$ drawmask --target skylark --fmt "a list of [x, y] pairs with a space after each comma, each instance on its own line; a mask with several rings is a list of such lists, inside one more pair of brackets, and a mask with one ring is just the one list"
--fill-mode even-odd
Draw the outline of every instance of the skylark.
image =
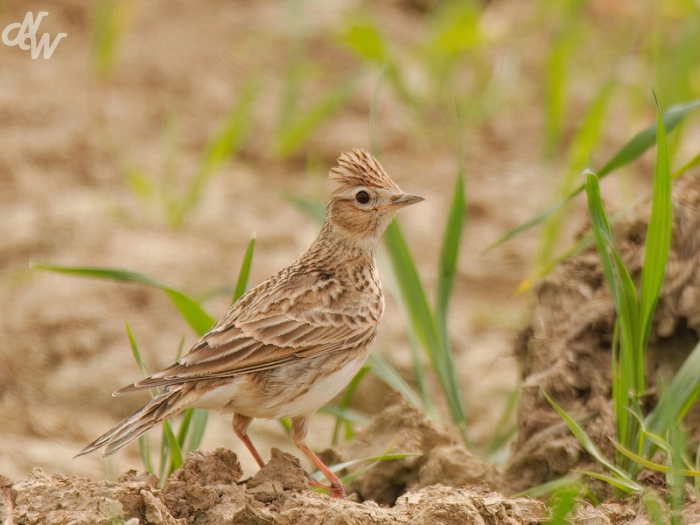
[[291, 418], [291, 437], [296, 446], [309, 457], [330, 482], [330, 488], [310, 479], [312, 485], [327, 488], [335, 497], [346, 498], [345, 490], [340, 480], [305, 444], [310, 416], [340, 392], [359, 370], [368, 355], [382, 316], [384, 304], [374, 253], [381, 236], [399, 209], [421, 201], [422, 197], [406, 194], [389, 178], [377, 160], [364, 150], [352, 150], [341, 155], [328, 175], [337, 184], [331, 196], [320, 233], [307, 252], [295, 262], [248, 292], [175, 364], [133, 384], [115, 391], [116, 395], [157, 387], [164, 389], [147, 404], [83, 449], [79, 456], [106, 446], [105, 456], [118, 451], [158, 423], [191, 407], [233, 411], [233, 429], [261, 467], [265, 464], [246, 433], [252, 418]]

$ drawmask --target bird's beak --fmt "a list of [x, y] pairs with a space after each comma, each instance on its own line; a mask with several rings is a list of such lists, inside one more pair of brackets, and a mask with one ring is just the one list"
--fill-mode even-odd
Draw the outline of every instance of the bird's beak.
[[418, 196], [405, 193], [396, 198], [392, 199], [392, 205], [397, 208], [400, 208], [423, 201], [425, 198]]

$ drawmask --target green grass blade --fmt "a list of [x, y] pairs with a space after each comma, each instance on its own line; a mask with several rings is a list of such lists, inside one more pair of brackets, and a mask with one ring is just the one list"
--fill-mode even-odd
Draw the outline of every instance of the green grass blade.
[[678, 472], [680, 475], [688, 477], [696, 477], [700, 476], [700, 471], [685, 469], [675, 469], [666, 465], [654, 462], [636, 454], [614, 440], [612, 443], [616, 449], [622, 454], [633, 461], [640, 464], [648, 469], [664, 473]]
[[600, 189], [597, 175], [591, 171], [587, 170], [586, 188], [588, 203], [589, 215], [594, 238], [601, 261], [605, 277], [608, 284], [611, 289], [611, 293], [617, 310], [619, 311], [621, 298], [621, 294], [615, 274], [615, 269], [613, 259], [609, 251], [609, 247], [612, 246], [612, 235], [600, 194]]
[[[422, 408], [425, 412], [436, 420], [440, 420], [440, 415], [431, 396], [431, 390], [429, 384], [428, 374], [421, 357], [422, 355], [418, 341], [410, 326], [407, 326], [407, 336], [411, 353], [413, 378], [416, 384], [416, 388], [422, 402]], [[406, 310], [402, 303], [404, 313]]]
[[640, 317], [638, 297], [634, 281], [625, 267], [618, 253], [613, 248], [613, 253], [621, 295], [620, 307], [618, 311], [618, 320], [621, 326], [621, 351], [620, 370], [622, 375], [631, 374], [633, 392], [638, 396], [642, 396], [646, 387], [644, 353], [642, 331]]
[[665, 435], [668, 430], [679, 425], [691, 407], [700, 396], [700, 344], [698, 344], [688, 356], [668, 387], [661, 395], [657, 404], [645, 420], [645, 427], [649, 433]]
[[127, 2], [120, 2], [116, 0], [97, 0], [94, 7], [94, 17], [92, 21], [92, 40], [91, 44], [92, 66], [98, 77], [105, 78], [112, 74], [116, 60], [119, 45], [130, 25], [133, 15], [131, 11], [133, 7]]
[[435, 311], [435, 321], [437, 326], [440, 343], [437, 359], [440, 364], [438, 374], [448, 399], [454, 420], [459, 426], [466, 440], [466, 421], [460, 386], [455, 371], [456, 366], [449, 340], [447, 322], [449, 299], [453, 288], [457, 270], [457, 262], [466, 212], [466, 202], [464, 194], [464, 180], [462, 167], [460, 162], [460, 167], [455, 185], [443, 241], [439, 266], [437, 297]]
[[560, 209], [577, 195], [579, 193], [577, 192], [567, 196], [556, 204], [516, 227], [510, 230], [504, 235], [488, 246], [481, 251], [479, 255], [483, 255], [489, 252], [495, 248], [503, 244], [509, 240], [539, 224], [548, 217]]
[[360, 411], [346, 407], [342, 409], [336, 406], [326, 405], [318, 409], [318, 413], [322, 413], [341, 418], [348, 422], [365, 426], [371, 423], [372, 417]]
[[671, 197], [671, 178], [667, 140], [661, 111], [656, 100], [657, 116], [657, 154], [655, 170], [652, 206], [647, 235], [641, 281], [641, 327], [644, 340], [643, 347], [645, 349], [651, 328], [653, 315], [664, 278], [666, 265], [671, 245], [673, 213]]
[[401, 375], [392, 365], [376, 352], [372, 352], [367, 362], [370, 366], [373, 373], [393, 389], [401, 393], [405, 400], [410, 404], [416, 407], [422, 407], [421, 400], [410, 385], [405, 380]]
[[341, 428], [345, 422], [345, 429], [346, 427], [345, 439], [346, 441], [353, 438], [353, 433], [351, 425], [346, 420], [344, 413], [348, 407], [356, 390], [366, 373], [370, 370], [370, 366], [364, 365], [353, 378], [347, 386], [338, 406], [340, 413], [336, 416], [336, 420], [332, 437], [332, 446], [338, 445], [338, 438]]
[[198, 449], [200, 445], [207, 425], [209, 412], [207, 410], [199, 409], [193, 409], [193, 414], [190, 426], [191, 429], [190, 434], [189, 442], [186, 450], [189, 451]]
[[229, 158], [235, 155], [251, 132], [252, 126], [252, 107], [260, 88], [260, 81], [256, 79], [245, 83], [238, 98], [224, 119], [223, 123], [217, 131], [210, 137], [200, 160], [199, 166], [196, 172], [189, 182], [183, 196], [178, 202], [174, 202], [169, 215], [170, 222], [173, 227], [177, 227], [181, 225], [186, 214], [197, 205], [207, 184], [216, 170]]
[[279, 158], [286, 158], [296, 153], [313, 132], [328, 118], [344, 106], [355, 93], [357, 85], [357, 77], [352, 77], [344, 80], [334, 87], [303, 114], [297, 114], [294, 119], [289, 119], [281, 132], [277, 135], [274, 148], [274, 155]]
[[380, 91], [387, 73], [388, 65], [384, 63], [379, 72], [373, 93], [370, 105], [369, 120], [369, 129], [371, 149], [373, 155], [378, 156], [379, 152], [378, 126], [377, 123]]
[[147, 366], [143, 361], [134, 336], [128, 321], [126, 321], [126, 329], [132, 353], [142, 375], [146, 377], [150, 375], [150, 372]]
[[[569, 148], [567, 161], [559, 188], [559, 195], [564, 196], [569, 194], [576, 185], [582, 172], [588, 166], [590, 153], [599, 141], [605, 120], [605, 116], [609, 101], [613, 92], [614, 82], [609, 79], [596, 96], [586, 113], [580, 128], [573, 139]], [[556, 244], [566, 220], [565, 213], [569, 206], [564, 206], [545, 221], [540, 234], [541, 242], [538, 265], [542, 267], [548, 263], [552, 257], [552, 252]]]
[[626, 493], [638, 492], [642, 490], [642, 486], [630, 480], [590, 471], [580, 470], [576, 470], [575, 472], [600, 480]]
[[538, 498], [562, 489], [568, 487], [576, 486], [580, 492], [584, 492], [585, 488], [578, 479], [568, 476], [543, 483], [534, 487], [527, 489], [512, 496], [514, 499], [526, 497], [531, 498]]
[[287, 25], [290, 29], [286, 62], [283, 81], [283, 90], [278, 110], [277, 129], [278, 134], [289, 125], [295, 115], [295, 109], [301, 97], [302, 85], [305, 79], [304, 65], [307, 60], [307, 48], [305, 40], [305, 32], [301, 30], [301, 15], [298, 1], [287, 2]]
[[493, 432], [493, 436], [489, 441], [486, 447], [486, 453], [489, 460], [493, 462], [497, 454], [502, 450], [518, 431], [518, 426], [511, 421], [511, 417], [516, 411], [520, 397], [520, 388], [515, 388], [509, 395], [506, 403]]
[[183, 335], [180, 340], [176, 354], [176, 361], [179, 361], [182, 356], [184, 348], [185, 340], [185, 336]]
[[437, 368], [435, 357], [440, 342], [437, 333], [437, 327], [433, 313], [430, 308], [425, 291], [422, 285], [413, 260], [398, 224], [395, 219], [389, 226], [384, 236], [384, 240], [400, 292], [406, 306], [410, 321], [419, 342], [427, 351], [432, 364]]
[[165, 284], [140, 273], [125, 270], [109, 268], [83, 267], [68, 267], [51, 265], [33, 264], [33, 268], [82, 277], [110, 280], [120, 282], [134, 283], [153, 287], [164, 291], [182, 316], [200, 337], [214, 325], [215, 321], [212, 317], [208, 315], [196, 301], [183, 293]]
[[[379, 462], [384, 461], [389, 461], [421, 456], [423, 454], [410, 452], [411, 453], [390, 453], [386, 453], [381, 455], [370, 456], [341, 463], [328, 467], [332, 472], [336, 473], [354, 465], [366, 462], [372, 462], [372, 464], [348, 476], [342, 478], [346, 483], [357, 477], [371, 468]], [[312, 477], [319, 481], [323, 479], [323, 474], [320, 472], [316, 472]]]
[[166, 464], [168, 465], [166, 474], [161, 478], [161, 482], [164, 482], [173, 472], [181, 467], [183, 463], [183, 456], [181, 447], [169, 421], [163, 421], [163, 430], [164, 436], [167, 441], [167, 450], [169, 458]]
[[353, 464], [365, 461], [372, 461], [372, 463], [363, 468], [362, 468], [357, 471], [342, 477], [343, 483], [349, 483], [361, 475], [367, 472], [383, 461], [390, 461], [404, 459], [410, 457], [420, 456], [422, 454], [412, 453], [394, 453], [390, 454], [385, 454], [381, 456], [374, 456], [354, 461], [345, 462], [335, 466], [331, 469], [341, 470]]
[[[599, 177], [603, 178], [612, 172], [634, 160], [652, 146], [656, 140], [656, 123], [637, 134], [629, 141], [609, 160], [597, 172]], [[496, 241], [485, 248], [480, 254], [484, 254], [519, 234], [537, 225], [550, 215], [559, 209], [583, 191], [586, 186], [582, 184], [556, 204], [531, 219], [511, 230]], [[667, 133], [671, 132], [686, 116], [700, 105], [700, 99], [670, 108], [663, 113], [663, 119], [665, 127]]]
[[191, 408], [184, 411], [182, 420], [177, 434], [177, 438], [178, 444], [181, 450], [184, 450], [187, 436], [189, 431], [190, 425], [191, 420], [193, 415], [193, 410]]
[[[163, 421], [163, 443], [161, 447], [161, 483], [164, 483], [167, 476], [182, 465], [182, 451], [190, 428], [194, 427], [190, 441], [197, 443], [188, 450], [190, 450], [197, 447], [204, 431], [201, 421], [201, 416], [197, 419], [196, 414], [200, 412], [205, 414], [204, 425], [205, 427], [207, 412], [195, 409], [189, 409], [184, 412], [184, 417], [177, 437], [173, 432], [169, 420]], [[130, 326], [127, 321], [126, 327], [133, 355], [141, 373], [145, 376], [150, 375], [150, 371], [142, 359]], [[139, 440], [140, 452], [146, 470], [150, 473], [155, 472], [151, 457], [150, 442], [146, 436], [141, 436]], [[150, 390], [152, 398], [157, 389]], [[200, 434], [198, 440], [194, 436], [199, 432]], [[164, 472], [167, 467], [168, 473]], [[193, 411], [196, 416], [193, 418]]]
[[691, 169], [699, 165], [700, 165], [700, 153], [698, 153], [680, 168], [674, 172], [672, 177], [675, 179], [681, 176]]
[[586, 184], [591, 225], [606, 279], [609, 285], [618, 316], [619, 329], [621, 333], [619, 359], [613, 379], [613, 393], [614, 409], [618, 426], [618, 438], [625, 444], [630, 446], [630, 439], [634, 434], [633, 429], [635, 425], [631, 427], [627, 413], [630, 391], [640, 396], [644, 387], [644, 361], [638, 357], [640, 345], [639, 314], [636, 289], [632, 280], [612, 242], [612, 235], [602, 202], [597, 175], [588, 170]]
[[451, 206], [448, 215], [447, 225], [443, 239], [439, 269], [435, 315], [438, 326], [442, 327], [440, 331], [446, 331], [448, 306], [457, 271], [457, 261], [466, 212], [466, 202], [464, 194], [464, 177], [461, 167], [460, 169], [455, 184]]
[[400, 228], [396, 220], [388, 227], [384, 236], [385, 242], [402, 298], [407, 310], [412, 329], [426, 352], [446, 397], [453, 421], [458, 427], [466, 442], [469, 443], [466, 427], [466, 415], [456, 374], [453, 356], [447, 342], [439, 334], [434, 314], [428, 304], [427, 298], [416, 269], [414, 260], [411, 256]]
[[442, 388], [445, 393], [453, 420], [460, 429], [466, 439], [466, 416], [461, 396], [461, 391], [456, 375], [456, 369], [451, 351], [444, 341], [440, 337], [434, 315], [428, 304], [427, 298], [408, 248], [398, 223], [394, 221], [388, 227], [384, 236], [385, 242], [402, 298], [406, 306], [412, 328], [417, 338], [427, 353], [433, 369], [438, 377]]
[[237, 152], [251, 132], [252, 116], [252, 108], [261, 87], [260, 79], [252, 78], [245, 82], [237, 99], [226, 116], [223, 123], [217, 131], [209, 140], [201, 160], [200, 172], [209, 173], [215, 170], [226, 160]]
[[[152, 461], [149, 436], [143, 435], [139, 437], [139, 451], [145, 470], [151, 474], [155, 472], [155, 468]], [[148, 368], [143, 361], [134, 336], [128, 321], [126, 321], [126, 328], [129, 341], [133, 356], [143, 376], [146, 377], [150, 375]], [[151, 397], [154, 397], [155, 390], [149, 390]]]
[[375, 23], [370, 20], [355, 20], [349, 24], [341, 38], [342, 42], [361, 57], [366, 60], [376, 63], [383, 63], [387, 58], [385, 39], [382, 36]]
[[635, 487], [634, 490], [640, 490], [641, 486], [634, 481], [627, 473], [620, 469], [605, 457], [590, 437], [578, 423], [543, 390], [541, 391], [549, 403], [562, 418], [572, 433], [583, 447], [596, 461], [616, 475], [613, 479], [627, 487]]
[[642, 494], [640, 499], [649, 518], [652, 525], [670, 525], [669, 519], [669, 513], [667, 508], [663, 501], [657, 492], [652, 490], [645, 490]]
[[147, 435], [143, 435], [139, 437], [139, 446], [140, 454], [144, 467], [149, 474], [153, 474], [155, 471], [151, 456], [150, 441]]
[[563, 187], [563, 194], [567, 194], [575, 187], [576, 176], [588, 166], [591, 152], [599, 141], [606, 121], [605, 117], [609, 102], [614, 91], [615, 82], [614, 77], [607, 80], [596, 96], [586, 114], [580, 128], [572, 142], [567, 161], [567, 175]]
[[[419, 406], [427, 413], [436, 419], [441, 418], [431, 397], [431, 393], [428, 383], [428, 369], [423, 362], [420, 344], [410, 322], [406, 322], [405, 327], [411, 353], [413, 379], [419, 398]], [[409, 320], [408, 308], [400, 292], [391, 264], [384, 252], [380, 251], [377, 257], [378, 265], [386, 287], [391, 291], [400, 310], [403, 319]], [[391, 367], [392, 375], [386, 379], [398, 381], [398, 384], [391, 386], [396, 390], [401, 391], [406, 398], [408, 391], [412, 397], [414, 389], [406, 383], [398, 372]]]
[[127, 166], [125, 169], [125, 173], [126, 181], [130, 189], [144, 205], [148, 205], [149, 201], [153, 198], [157, 190], [151, 175], [139, 166]]
[[[671, 512], [671, 523], [674, 525], [681, 525], [683, 522], [681, 514], [681, 510], [686, 498], [686, 477], [688, 477], [688, 470], [684, 468], [684, 454], [687, 447], [686, 438], [687, 436], [681, 428], [677, 427], [670, 430], [669, 435], [669, 441], [673, 451], [670, 457], [671, 471], [667, 476], [667, 483], [669, 491], [669, 500]], [[693, 479], [697, 479], [698, 475], [692, 475]]]
[[250, 240], [247, 246], [239, 273], [235, 289], [232, 300], [232, 304], [245, 294], [251, 269], [254, 250], [256, 240], [254, 235]]
[[[657, 124], [655, 123], [638, 133], [619, 150], [598, 172], [601, 178], [613, 171], [637, 158], [648, 149], [656, 143]], [[663, 112], [662, 115], [666, 133], [670, 132], [691, 112], [700, 106], [700, 100], [695, 100], [690, 102], [672, 107]]]
[[545, 112], [544, 157], [548, 159], [552, 158], [558, 150], [561, 139], [561, 134], [566, 104], [567, 73], [566, 62], [570, 56], [574, 40], [572, 32], [563, 32], [556, 40], [551, 48], [551, 53], [548, 58], [545, 83]]
[[547, 501], [547, 505], [550, 511], [550, 517], [546, 520], [545, 525], [567, 525], [571, 522], [569, 517], [574, 510], [580, 498], [581, 492], [581, 487], [576, 485], [570, 484], [562, 487], [555, 491]]
[[198, 303], [188, 296], [177, 290], [170, 288], [161, 289], [166, 293], [183, 318], [200, 337], [215, 325], [215, 321], [210, 315], [206, 313]]
[[163, 283], [139, 273], [130, 271], [110, 268], [86, 267], [69, 267], [52, 265], [32, 264], [33, 268], [82, 277], [110, 280], [122, 282], [136, 283], [158, 288], [168, 288]]
[[645, 430], [643, 436], [643, 438], [651, 442], [653, 446], [664, 451], [664, 452], [669, 453], [671, 452], [671, 448], [669, 443], [665, 439], [659, 435], [654, 433], [651, 433]]
[[[556, 267], [565, 260], [572, 258], [586, 250], [594, 243], [594, 238], [592, 232], [579, 237], [573, 245], [562, 253], [553, 258], [540, 268], [530, 277], [521, 282], [516, 289], [516, 293], [522, 293], [530, 289], [535, 281], [547, 275]], [[648, 195], [645, 194], [632, 201], [627, 205], [616, 213], [613, 217], [609, 218], [609, 225], [613, 226], [632, 209], [644, 200]]]
[[305, 212], [313, 219], [320, 223], [323, 221], [325, 214], [325, 206], [323, 203], [311, 201], [287, 194], [284, 198], [295, 205], [300, 209]]

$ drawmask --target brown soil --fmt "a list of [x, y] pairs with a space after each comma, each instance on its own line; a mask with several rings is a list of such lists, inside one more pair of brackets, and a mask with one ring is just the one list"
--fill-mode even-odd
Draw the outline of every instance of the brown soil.
[[[574, 469], [598, 470], [595, 462], [587, 455], [542, 394], [543, 389], [554, 397], [566, 411], [584, 424], [589, 434], [608, 457], [615, 456], [610, 438], [616, 435], [611, 399], [611, 338], [615, 316], [615, 310], [596, 250], [593, 246], [583, 254], [565, 262], [537, 285], [532, 323], [523, 333], [515, 351], [520, 363], [523, 386], [518, 413], [519, 434], [505, 476], [515, 490], [522, 490], [562, 475]], [[673, 189], [674, 215], [674, 235], [664, 283], [655, 316], [647, 357], [647, 370], [651, 370], [647, 408], [655, 405], [658, 392], [656, 383], [660, 378], [668, 382], [700, 339], [700, 174], [696, 173], [678, 180]], [[639, 282], [644, 255], [645, 238], [651, 202], [644, 202], [613, 228], [615, 241], [624, 262], [634, 279]], [[687, 416], [693, 442], [698, 441], [700, 411], [696, 408]]]
[[359, 503], [333, 499], [304, 489], [305, 479], [302, 470], [294, 458], [275, 449], [270, 463], [251, 479], [240, 480], [241, 470], [234, 454], [221, 448], [207, 454], [191, 453], [185, 465], [171, 477], [166, 489], [158, 489], [156, 479], [131, 472], [120, 478], [117, 483], [93, 482], [85, 478], [71, 478], [61, 475], [49, 476], [38, 470], [12, 488], [14, 521], [18, 524], [60, 525], [70, 523], [77, 525], [109, 524], [113, 523], [167, 525], [236, 523], [244, 525], [279, 524], [427, 524], [450, 523], [456, 525], [478, 523], [505, 524], [537, 524], [545, 515], [544, 504], [533, 500], [509, 500], [485, 488], [452, 488], [440, 485], [432, 485], [405, 493], [390, 508], [371, 502]]
[[[542, 77], [540, 61], [552, 37], [547, 32], [517, 33], [531, 2], [490, 2], [483, 30], [515, 35], [493, 49], [505, 84], [518, 86], [501, 101], [509, 109], [464, 132], [469, 213], [450, 313], [451, 338], [473, 439], [478, 448], [488, 442], [520, 374], [525, 386], [517, 418], [521, 430], [511, 460], [503, 472], [461, 447], [454, 430], [395, 400], [382, 382], [368, 375], [355, 396], [355, 407], [377, 417], [351, 441], [321, 452], [330, 464], [391, 451], [418, 455], [377, 465], [348, 484], [352, 501], [337, 501], [306, 488], [293, 445], [277, 422], [255, 422], [250, 431], [260, 451], [279, 448], [261, 472], [233, 435], [229, 418], [212, 414], [202, 450], [215, 452], [194, 453], [162, 490], [153, 478], [129, 470], [142, 468], [136, 446], [110, 458], [72, 458], [87, 443], [142, 404], [146, 397], [111, 398], [112, 391], [138, 378], [123, 325], [128, 318], [147, 363], [154, 369], [169, 365], [182, 341], [187, 347], [195, 338], [160, 291], [70, 278], [27, 269], [28, 262], [118, 267], [139, 271], [196, 295], [232, 283], [249, 238], [258, 233], [251, 285], [291, 262], [309, 245], [318, 226], [282, 197], [287, 194], [320, 201], [329, 193], [324, 174], [342, 150], [369, 146], [368, 116], [378, 71], [365, 69], [337, 40], [352, 3], [298, 2], [314, 65], [296, 103], [308, 107], [336, 81], [358, 71], [359, 87], [351, 102], [315, 131], [301, 150], [285, 160], [271, 153], [284, 80], [290, 61], [291, 3], [164, 0], [118, 2], [123, 30], [113, 71], [100, 78], [91, 66], [91, 33], [97, 3], [64, 0], [52, 2], [40, 32], [68, 32], [49, 60], [32, 60], [24, 50], [0, 44], [0, 508], [0, 523], [10, 524], [401, 523], [539, 523], [546, 517], [542, 502], [503, 497], [589, 462], [538, 393], [542, 384], [581, 419], [604, 448], [611, 433], [608, 367], [612, 307], [592, 250], [562, 266], [537, 287], [531, 326], [512, 351], [512, 341], [529, 316], [525, 298], [510, 295], [530, 270], [538, 239], [530, 232], [484, 256], [476, 256], [491, 241], [540, 210], [557, 188], [560, 166], [542, 164], [540, 157]], [[395, 94], [384, 88], [376, 123], [385, 167], [402, 188], [427, 199], [400, 220], [429, 291], [435, 287], [439, 241], [457, 167], [452, 127], [419, 126]], [[697, 186], [694, 178], [677, 191], [679, 232], [650, 356], [659, 370], [673, 370], [697, 339]], [[179, 189], [196, 170], [207, 142], [251, 77], [261, 79], [250, 136], [234, 159], [222, 165], [207, 184], [200, 201], [178, 230], [168, 227], [162, 199], [140, 197], [130, 188], [128, 174], [136, 169]], [[400, 53], [427, 32], [425, 1], [372, 2], [374, 12]], [[375, 348], [410, 379], [412, 362], [399, 309], [388, 293], [386, 318]], [[578, 507], [578, 523], [646, 523], [640, 504], [635, 501]], [[593, 2], [589, 15], [602, 23], [638, 23], [645, 14], [630, 3]], [[627, 263], [638, 269], [645, 209], [617, 229]], [[42, 2], [11, 0], [0, 3], [0, 27], [47, 9]], [[648, 119], [633, 120], [622, 111], [602, 150], [609, 154]], [[310, 446], [320, 451], [330, 444], [330, 418], [319, 416], [311, 424]], [[216, 318], [227, 309], [229, 295], [218, 294], [204, 304]], [[689, 522], [697, 521], [698, 505], [691, 497], [684, 511]], [[571, 110], [578, 116], [590, 96], [577, 93]], [[573, 210], [572, 229], [585, 224], [580, 204]], [[431, 383], [443, 420], [450, 420], [435, 383]], [[639, 172], [650, 173], [644, 159]]]
[[[375, 468], [360, 475], [348, 488], [356, 490], [346, 502], [308, 490], [301, 465], [294, 456], [273, 448], [271, 461], [252, 478], [242, 479], [242, 470], [235, 454], [223, 447], [207, 453], [191, 452], [181, 469], [172, 474], [165, 488], [159, 488], [157, 477], [131, 471], [112, 482], [95, 482], [83, 477], [71, 477], [60, 474], [48, 475], [39, 468], [15, 484], [0, 476], [0, 492], [3, 496], [0, 514], [4, 524], [27, 525], [104, 525], [119, 523], [130, 525], [243, 524], [371, 524], [382, 525], [414, 523], [424, 525], [448, 524], [452, 525], [491, 524], [523, 525], [541, 523], [548, 517], [547, 510], [542, 502], [527, 498], [510, 499], [489, 488], [489, 483], [499, 485], [495, 472], [463, 448], [452, 443], [446, 433], [416, 410], [398, 401], [387, 409], [351, 443], [360, 447], [387, 439], [387, 422], [400, 429], [398, 441], [403, 450], [423, 452], [416, 457], [379, 463]], [[622, 503], [605, 503], [597, 507], [582, 502], [571, 520], [575, 524], [599, 524], [650, 523], [641, 503], [635, 500]], [[683, 512], [684, 523], [692, 523], [700, 517], [700, 503], [690, 496]], [[389, 504], [378, 503], [387, 498]]]

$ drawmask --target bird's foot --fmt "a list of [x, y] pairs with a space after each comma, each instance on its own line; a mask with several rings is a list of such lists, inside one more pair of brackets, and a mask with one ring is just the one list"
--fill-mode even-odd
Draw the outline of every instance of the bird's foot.
[[343, 486], [339, 479], [336, 484], [332, 482], [330, 485], [323, 484], [312, 477], [308, 472], [304, 471], [306, 477], [308, 482], [312, 487], [319, 488], [326, 490], [331, 492], [332, 498], [347, 499], [347, 494]]

